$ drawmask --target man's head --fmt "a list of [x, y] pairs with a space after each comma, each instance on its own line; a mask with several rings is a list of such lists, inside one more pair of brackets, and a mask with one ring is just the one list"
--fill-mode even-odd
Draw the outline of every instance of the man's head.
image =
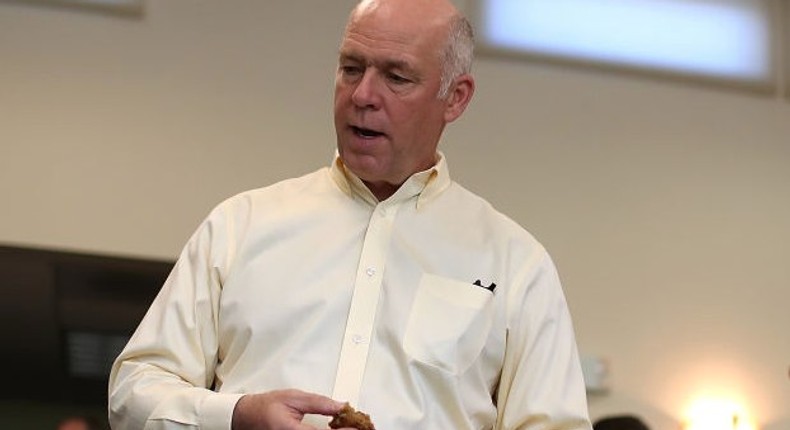
[[445, 125], [461, 116], [474, 93], [474, 81], [470, 74], [473, 46], [471, 27], [448, 0], [362, 0], [352, 12], [341, 44], [335, 89], [335, 123], [339, 153], [346, 166], [363, 180], [380, 199], [388, 196], [413, 173], [429, 168], [435, 163], [436, 149]]

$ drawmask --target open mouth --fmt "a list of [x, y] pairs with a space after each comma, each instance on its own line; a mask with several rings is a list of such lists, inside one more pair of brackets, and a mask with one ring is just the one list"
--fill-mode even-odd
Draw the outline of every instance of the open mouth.
[[366, 139], [370, 139], [382, 136], [384, 136], [384, 133], [375, 130], [354, 126], [350, 126], [355, 135]]

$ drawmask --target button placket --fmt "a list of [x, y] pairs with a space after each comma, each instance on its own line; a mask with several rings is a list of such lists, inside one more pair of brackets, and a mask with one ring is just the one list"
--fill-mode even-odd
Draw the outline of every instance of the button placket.
[[336, 375], [333, 397], [353, 403], [357, 402], [366, 365], [383, 279], [382, 275], [385, 265], [386, 252], [390, 241], [393, 210], [383, 210], [379, 205], [371, 215], [362, 248], [347, 322]]

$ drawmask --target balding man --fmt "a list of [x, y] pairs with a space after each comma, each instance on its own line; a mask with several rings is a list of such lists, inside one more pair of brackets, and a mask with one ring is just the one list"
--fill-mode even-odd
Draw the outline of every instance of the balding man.
[[322, 429], [346, 402], [369, 414], [379, 430], [590, 429], [585, 394], [570, 316], [553, 263], [543, 247], [522, 228], [449, 178], [446, 159], [437, 148], [445, 126], [462, 116], [476, 89], [471, 70], [473, 44], [471, 26], [448, 0], [364, 0], [352, 10], [340, 48], [334, 99], [337, 156], [331, 166], [304, 176], [234, 196], [217, 206], [193, 235], [157, 299], [113, 367], [110, 385], [110, 417], [114, 429]]

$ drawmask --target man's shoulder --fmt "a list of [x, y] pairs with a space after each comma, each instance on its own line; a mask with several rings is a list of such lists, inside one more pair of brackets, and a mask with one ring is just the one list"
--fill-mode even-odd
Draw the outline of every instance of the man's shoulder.
[[328, 168], [324, 167], [305, 174], [301, 176], [292, 177], [275, 182], [267, 185], [242, 191], [227, 198], [222, 204], [232, 203], [240, 200], [278, 198], [285, 198], [291, 196], [298, 196], [311, 190], [315, 190], [326, 187], [331, 184]]
[[453, 200], [451, 204], [456, 205], [465, 212], [478, 213], [484, 214], [490, 219], [510, 228], [524, 229], [520, 224], [519, 224], [509, 215], [501, 211], [486, 198], [467, 188], [457, 182], [453, 181], [448, 189], [448, 197]]
[[519, 238], [523, 242], [533, 246], [537, 246], [542, 247], [534, 236], [521, 224], [508, 214], [500, 210], [487, 199], [454, 181], [448, 189], [447, 197], [452, 200], [451, 205], [456, 206], [456, 213], [466, 214], [472, 219], [485, 224], [480, 226], [488, 230], [489, 234], [495, 234], [504, 235], [514, 239]]
[[265, 208], [282, 208], [296, 201], [304, 201], [307, 195], [327, 195], [333, 185], [328, 168], [321, 168], [304, 175], [285, 179], [263, 186], [242, 191], [228, 197], [216, 204], [211, 212], [213, 214], [225, 214], [225, 216], [233, 214], [246, 213]]

